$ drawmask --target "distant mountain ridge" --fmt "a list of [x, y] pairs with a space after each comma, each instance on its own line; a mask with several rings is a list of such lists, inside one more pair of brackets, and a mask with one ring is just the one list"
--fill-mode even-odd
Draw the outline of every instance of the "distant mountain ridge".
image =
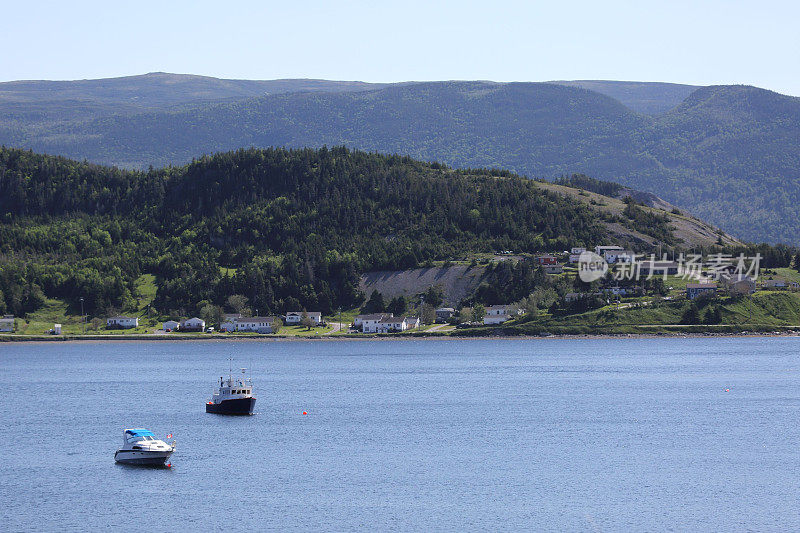
[[[800, 214], [796, 208], [800, 195], [800, 99], [749, 86], [692, 87], [673, 84], [640, 84], [633, 82], [561, 82], [547, 83], [431, 82], [374, 86], [344, 83], [345, 91], [315, 80], [286, 80], [275, 86], [286, 90], [317, 85], [317, 89], [230, 99], [222, 102], [187, 102], [163, 108], [112, 114], [92, 108], [89, 101], [73, 105], [62, 102], [54, 109], [47, 109], [47, 102], [7, 102], [0, 83], [0, 143], [126, 167], [141, 168], [184, 163], [202, 154], [250, 146], [320, 147], [340, 145], [443, 162], [458, 167], [499, 167], [533, 177], [553, 178], [578, 172], [652, 193], [741, 237], [752, 240], [800, 242]], [[628, 95], [643, 109], [670, 109], [657, 115], [634, 110], [608, 94]], [[171, 78], [154, 77], [149, 81], [162, 85]], [[9, 113], [3, 106], [14, 104], [18, 114]], [[678, 105], [672, 105], [685, 91], [691, 91]]]
[[550, 82], [561, 85], [581, 88], [601, 93], [617, 100], [627, 107], [638, 112], [651, 115], [656, 115], [664, 113], [677, 106], [700, 86], [673, 83], [622, 81], [594, 80], [577, 80], [571, 81], [559, 80]]

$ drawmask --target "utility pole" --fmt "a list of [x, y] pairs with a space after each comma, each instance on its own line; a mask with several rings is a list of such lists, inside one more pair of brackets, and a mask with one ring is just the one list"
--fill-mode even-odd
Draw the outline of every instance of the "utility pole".
[[338, 310], [338, 318], [339, 326], [339, 330], [340, 332], [342, 328], [341, 311], [341, 307], [339, 307]]
[[85, 324], [84, 303], [84, 298], [80, 297], [81, 306], [82, 326], [82, 331], [85, 336]]

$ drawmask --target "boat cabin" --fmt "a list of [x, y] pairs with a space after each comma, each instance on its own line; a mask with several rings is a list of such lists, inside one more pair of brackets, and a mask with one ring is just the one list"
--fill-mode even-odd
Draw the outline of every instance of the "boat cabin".
[[252, 384], [249, 379], [245, 380], [241, 379], [234, 379], [230, 377], [227, 379], [220, 377], [218, 391], [213, 398], [214, 403], [224, 400], [242, 397], [248, 397], [252, 395]]
[[151, 431], [144, 429], [126, 429], [124, 432], [124, 441], [128, 444], [141, 441], [153, 441], [157, 440], [155, 436]]

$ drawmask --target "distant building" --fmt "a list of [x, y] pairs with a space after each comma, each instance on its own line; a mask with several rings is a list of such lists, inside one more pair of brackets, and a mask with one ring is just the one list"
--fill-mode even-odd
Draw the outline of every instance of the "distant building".
[[200, 318], [194, 317], [183, 321], [180, 325], [180, 331], [197, 331], [201, 332], [205, 331], [206, 322]]
[[169, 320], [164, 322], [163, 321], [162, 328], [164, 331], [174, 331], [178, 330], [180, 326], [180, 322], [173, 320]]
[[118, 316], [114, 317], [107, 318], [107, 328], [115, 328], [128, 329], [138, 327], [139, 323], [138, 317], [133, 317]]
[[728, 274], [724, 274], [719, 278], [722, 284], [731, 295], [736, 296], [755, 293], [756, 288], [756, 283], [749, 276], [740, 274], [732, 275]]
[[408, 329], [408, 325], [404, 317], [385, 317], [376, 323], [376, 333], [402, 332]]
[[484, 325], [493, 325], [502, 323], [510, 320], [513, 309], [506, 305], [495, 305], [486, 307], [486, 313], [483, 320]]
[[624, 248], [620, 246], [614, 245], [606, 245], [602, 246], [595, 246], [595, 253], [600, 256], [604, 257], [606, 252], [623, 252]]
[[483, 320], [484, 325], [495, 325], [503, 323], [511, 319], [511, 316], [507, 314], [493, 314], [491, 315], [487, 314]]
[[536, 257], [536, 262], [540, 265], [554, 265], [558, 262], [556, 257], [552, 255], [548, 254], [544, 254]]
[[15, 331], [15, 320], [13, 315], [4, 315], [4, 317], [0, 319], [0, 332], [6, 333]]
[[582, 253], [586, 252], [586, 248], [580, 247], [574, 247], [570, 250], [569, 259], [569, 263], [578, 263]]
[[558, 264], [554, 264], [556, 265], [543, 265], [542, 267], [543, 271], [547, 274], [554, 275], [561, 274], [563, 271], [563, 266]]
[[631, 263], [635, 261], [635, 253], [630, 250], [608, 250], [604, 252], [603, 256], [607, 263], [611, 264], [618, 263]]
[[708, 295], [712, 295], [716, 294], [717, 287], [717, 283], [689, 283], [686, 287], [686, 295], [688, 299], [694, 299], [701, 296]]
[[455, 308], [443, 307], [435, 310], [436, 316], [436, 322], [446, 322], [452, 318], [455, 313]]
[[787, 281], [783, 279], [778, 278], [776, 279], [761, 280], [761, 287], [764, 289], [781, 289], [789, 287]]
[[62, 333], [62, 325], [59, 323], [55, 323], [53, 329], [52, 328], [52, 333], [55, 335], [61, 335]]
[[407, 329], [412, 329], [419, 328], [421, 323], [421, 321], [419, 317], [415, 317], [409, 316], [410, 317], [405, 317], [405, 321], [407, 326]]
[[361, 330], [365, 333], [373, 333], [377, 332], [377, 324], [385, 317], [393, 317], [393, 313], [376, 313], [372, 314], [357, 315], [354, 320], [354, 327]]
[[655, 261], [648, 259], [638, 263], [639, 271], [641, 275], [663, 276], [666, 275], [677, 275], [679, 271], [680, 266], [677, 262], [669, 261]]
[[255, 332], [264, 334], [273, 333], [273, 325], [276, 319], [273, 315], [268, 317], [241, 317], [236, 322], [236, 331], [249, 332]]
[[[296, 325], [301, 324], [303, 312], [301, 311], [294, 311], [292, 312], [287, 312], [285, 318], [285, 323], [288, 325]], [[322, 312], [306, 312], [306, 314], [309, 318], [313, 320], [315, 326], [322, 324]]]
[[584, 298], [588, 295], [585, 293], [569, 292], [571, 293], [567, 293], [564, 297], [564, 301], [568, 303]]

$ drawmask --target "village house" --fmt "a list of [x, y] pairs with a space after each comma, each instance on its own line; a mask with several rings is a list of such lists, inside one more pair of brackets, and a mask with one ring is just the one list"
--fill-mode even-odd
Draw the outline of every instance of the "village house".
[[788, 284], [786, 280], [778, 278], [775, 279], [761, 280], [761, 289], [784, 289], [788, 287]]
[[586, 297], [588, 293], [584, 293], [570, 292], [571, 293], [567, 293], [564, 297], [564, 301], [568, 303], [570, 303]]
[[554, 275], [561, 274], [563, 271], [563, 266], [558, 264], [554, 264], [556, 265], [543, 265], [542, 268], [546, 275], [547, 274]]
[[[303, 312], [301, 311], [294, 311], [292, 312], [287, 312], [285, 316], [285, 325], [297, 325], [301, 324]], [[322, 322], [322, 312], [306, 312], [306, 314], [313, 322], [315, 326], [319, 326]]]
[[648, 259], [638, 263], [639, 271], [641, 275], [645, 276], [649, 275], [656, 276], [677, 275], [679, 271], [680, 266], [677, 262], [671, 261], [656, 261]]
[[197, 317], [193, 317], [183, 321], [180, 325], [180, 331], [196, 331], [201, 332], [205, 331], [205, 321]]
[[614, 245], [605, 245], [601, 246], [595, 246], [595, 253], [601, 257], [605, 257], [605, 252], [623, 252], [624, 248], [620, 246]]
[[750, 294], [754, 293], [756, 289], [756, 284], [754, 280], [747, 275], [739, 274], [724, 274], [719, 278], [722, 284], [731, 295], [736, 296]]
[[107, 318], [107, 328], [115, 328], [128, 329], [138, 327], [139, 323], [139, 319], [136, 317], [114, 316], [116, 317]]
[[569, 263], [578, 263], [582, 253], [586, 252], [586, 248], [580, 247], [574, 247], [570, 249], [569, 259]]
[[607, 263], [611, 264], [616, 263], [631, 263], [635, 261], [635, 253], [630, 250], [608, 250], [604, 252], [603, 256]]
[[273, 315], [268, 317], [242, 317], [236, 320], [236, 331], [247, 332], [255, 332], [265, 334], [273, 332], [273, 325], [276, 319]]
[[441, 323], [446, 322], [452, 318], [455, 314], [455, 308], [443, 307], [435, 310], [436, 318], [436, 322]]
[[483, 321], [485, 325], [493, 325], [505, 322], [512, 318], [513, 309], [506, 305], [495, 305], [486, 307], [486, 313]]
[[408, 329], [408, 325], [404, 317], [383, 317], [376, 325], [376, 333], [402, 332]]
[[173, 320], [169, 320], [164, 322], [163, 321], [162, 328], [164, 331], [175, 331], [179, 329], [180, 325], [181, 324], [177, 321]]
[[237, 330], [237, 321], [243, 317], [240, 313], [229, 313], [227, 314], [223, 314], [223, 319], [219, 330], [229, 332]]
[[375, 313], [371, 314], [357, 315], [354, 320], [353, 324], [356, 329], [360, 329], [365, 333], [375, 333], [377, 330], [377, 324], [385, 317], [394, 317], [393, 313]]
[[483, 320], [484, 325], [495, 325], [503, 323], [511, 319], [511, 316], [507, 314], [496, 314], [490, 315], [486, 314]]
[[632, 287], [628, 287], [613, 286], [599, 289], [599, 294], [606, 296], [610, 295], [619, 296], [623, 296], [635, 293], [637, 288]]
[[716, 283], [689, 283], [686, 287], [686, 297], [689, 299], [694, 299], [701, 296], [708, 295], [716, 295], [717, 285]]
[[5, 315], [0, 321], [0, 332], [15, 332], [15, 320], [13, 315]]
[[407, 329], [412, 329], [419, 328], [421, 324], [421, 321], [419, 317], [415, 317], [409, 316], [404, 318], [407, 326]]
[[542, 265], [554, 265], [558, 262], [556, 257], [552, 255], [548, 254], [542, 254], [544, 255], [537, 256], [536, 259], [537, 264]]

